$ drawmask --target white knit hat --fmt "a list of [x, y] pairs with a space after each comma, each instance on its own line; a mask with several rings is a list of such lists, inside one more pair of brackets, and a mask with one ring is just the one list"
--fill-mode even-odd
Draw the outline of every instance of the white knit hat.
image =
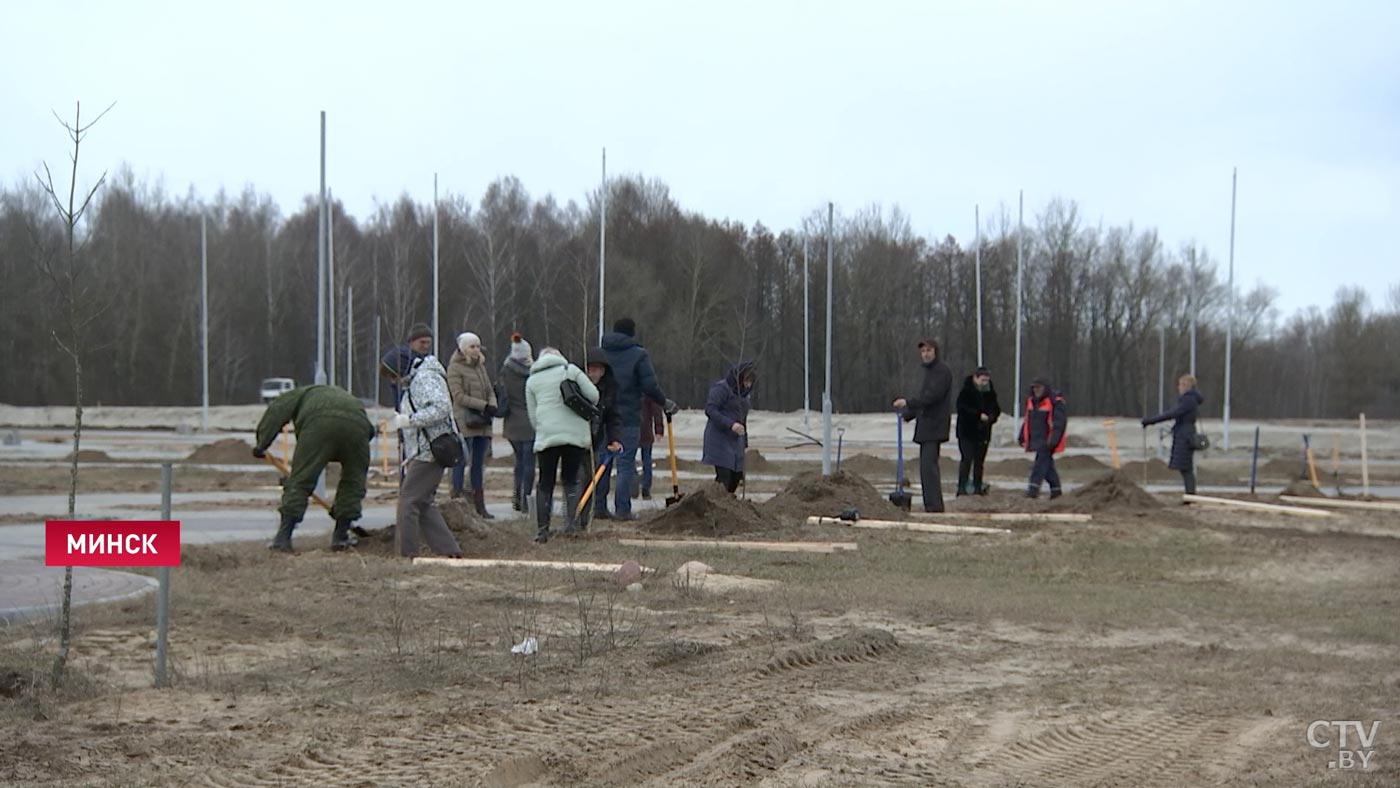
[[522, 337], [518, 332], [512, 335], [509, 357], [518, 361], [529, 363], [532, 359], [532, 347], [530, 343]]
[[457, 340], [458, 347], [464, 354], [469, 346], [474, 345], [480, 345], [480, 339], [477, 334], [470, 332], [466, 332], [458, 335]]

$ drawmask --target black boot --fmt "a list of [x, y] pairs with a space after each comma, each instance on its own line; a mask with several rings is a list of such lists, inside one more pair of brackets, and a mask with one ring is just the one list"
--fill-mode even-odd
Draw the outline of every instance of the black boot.
[[1059, 488], [1050, 488], [1049, 498], [1052, 500], [1056, 499], [1062, 496], [1062, 490]]
[[484, 496], [484, 489], [473, 489], [473, 499], [475, 511], [480, 518], [484, 520], [492, 520], [496, 518], [488, 512], [486, 508]]
[[281, 523], [272, 543], [269, 545], [269, 549], [280, 552], [289, 553], [294, 553], [291, 540], [293, 532], [299, 521], [283, 514]]
[[553, 496], [539, 496], [536, 501], [537, 533], [533, 541], [537, 544], [545, 544], [551, 536], [550, 524]]
[[338, 519], [333, 532], [331, 542], [331, 551], [342, 551], [358, 545], [358, 540], [350, 533], [352, 521], [348, 519]]
[[588, 507], [585, 505], [583, 513], [577, 513], [578, 503], [582, 495], [581, 485], [565, 486], [565, 515], [567, 524], [562, 533], [566, 535], [576, 535], [586, 530], [588, 522]]
[[514, 491], [512, 497], [512, 510], [519, 512], [523, 511], [522, 504], [522, 495], [520, 489], [517, 487]]

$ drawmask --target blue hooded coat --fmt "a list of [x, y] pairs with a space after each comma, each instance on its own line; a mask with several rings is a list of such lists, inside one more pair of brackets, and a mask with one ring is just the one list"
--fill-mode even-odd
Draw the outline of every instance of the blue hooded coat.
[[707, 420], [703, 438], [702, 463], [739, 472], [744, 471], [744, 456], [748, 444], [747, 435], [737, 435], [731, 430], [734, 423], [746, 424], [750, 406], [751, 389], [742, 387], [741, 381], [754, 370], [754, 362], [742, 362], [731, 368], [725, 378], [714, 382], [709, 389], [705, 409]]

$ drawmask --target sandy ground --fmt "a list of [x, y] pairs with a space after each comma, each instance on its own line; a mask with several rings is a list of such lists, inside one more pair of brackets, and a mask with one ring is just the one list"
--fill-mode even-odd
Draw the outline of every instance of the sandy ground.
[[[588, 537], [530, 545], [533, 524], [519, 517], [480, 523], [446, 502], [467, 556], [615, 562], [631, 559], [653, 570], [630, 592], [603, 572], [421, 567], [395, 558], [380, 534], [345, 555], [325, 551], [323, 534], [301, 539], [297, 556], [271, 555], [256, 542], [188, 546], [172, 578], [172, 688], [152, 690], [154, 599], [78, 610], [70, 679], [57, 691], [45, 681], [57, 643], [51, 622], [0, 631], [0, 784], [22, 786], [1083, 786], [1389, 786], [1400, 784], [1400, 515], [1348, 512], [1326, 521], [1183, 505], [1155, 466], [1124, 468], [1124, 478], [1154, 482], [1153, 505], [1085, 507], [1075, 493], [1054, 504], [1017, 497], [1022, 454], [999, 449], [993, 495], [949, 500], [954, 512], [1096, 509], [1089, 523], [1002, 523], [1012, 534], [959, 536], [802, 525], [789, 480], [816, 459], [784, 450], [783, 428], [801, 416], [775, 414], [754, 440], [768, 464], [746, 487], [752, 498], [704, 511], [652, 511], [637, 525], [598, 522]], [[93, 506], [142, 512], [157, 475], [150, 452], [174, 459], [229, 436], [134, 431], [129, 424], [84, 441], [114, 460], [82, 468]], [[276, 474], [255, 464], [177, 467], [177, 515], [250, 521], [250, 533], [265, 530]], [[62, 431], [26, 426], [19, 446], [0, 446], [0, 511], [17, 523], [57, 502], [67, 471], [52, 457], [10, 456]], [[1371, 767], [1363, 773], [1329, 768], [1338, 752], [1306, 744], [1306, 726], [1318, 718], [1381, 721]], [[726, 539], [853, 541], [859, 551], [823, 554], [623, 546], [618, 537], [689, 538], [705, 526]], [[881, 486], [861, 493], [881, 500], [893, 486], [893, 440], [875, 437], [882, 415], [845, 433], [871, 437], [844, 456]], [[1086, 490], [1110, 468], [1105, 445], [1077, 448], [1065, 476]], [[1278, 487], [1295, 475], [1287, 439], [1277, 439], [1270, 476]], [[1372, 435], [1373, 457], [1394, 460], [1400, 447], [1391, 426]], [[1249, 475], [1235, 453], [1202, 464], [1223, 479]], [[730, 582], [674, 574], [689, 560], [705, 561]], [[391, 484], [370, 490], [378, 519], [394, 501]], [[690, 466], [681, 485], [696, 498], [705, 472]], [[489, 477], [498, 512], [507, 470], [496, 466]], [[537, 638], [538, 654], [510, 654], [527, 637]], [[698, 441], [686, 435], [681, 456], [698, 458]]]

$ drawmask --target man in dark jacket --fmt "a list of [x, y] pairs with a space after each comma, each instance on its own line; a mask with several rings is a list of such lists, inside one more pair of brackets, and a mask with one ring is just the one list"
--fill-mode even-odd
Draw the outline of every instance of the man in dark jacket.
[[[601, 347], [588, 348], [586, 356], [586, 373], [598, 390], [600, 396], [596, 405], [599, 416], [590, 423], [592, 454], [594, 461], [593, 472], [605, 464], [606, 452], [617, 452], [623, 447], [620, 439], [622, 424], [619, 413], [617, 397], [618, 386], [605, 352]], [[592, 498], [593, 517], [600, 520], [612, 519], [607, 507], [607, 497], [611, 483], [612, 469], [603, 472], [594, 490]], [[578, 521], [577, 530], [587, 528], [588, 514], [586, 509]], [[565, 528], [566, 533], [573, 532], [573, 525]]]
[[987, 488], [983, 483], [984, 465], [991, 439], [993, 426], [1002, 413], [987, 367], [978, 367], [974, 373], [966, 378], [956, 401], [957, 414], [956, 431], [960, 452], [958, 495], [987, 494]]
[[1063, 451], [1066, 443], [1067, 411], [1064, 399], [1059, 393], [1052, 390], [1048, 379], [1039, 376], [1031, 384], [1022, 427], [1018, 440], [1027, 452], [1035, 452], [1035, 457], [1025, 497], [1038, 498], [1042, 482], [1049, 482], [1051, 500], [1057, 498], [1062, 494], [1061, 481], [1054, 463], [1054, 455]]
[[663, 408], [648, 397], [644, 397], [642, 405], [642, 418], [640, 438], [641, 466], [640, 495], [643, 500], [650, 500], [654, 466], [653, 451], [656, 438], [665, 436], [665, 421]]
[[631, 482], [636, 473], [636, 461], [640, 443], [641, 423], [641, 399], [646, 397], [663, 406], [666, 413], [673, 414], [677, 409], [675, 403], [668, 399], [659, 384], [648, 352], [635, 339], [636, 325], [633, 319], [624, 317], [615, 322], [613, 332], [604, 335], [601, 344], [617, 383], [617, 409], [622, 425], [620, 432], [621, 453], [616, 459], [618, 475], [615, 493], [615, 517], [621, 520], [636, 520], [631, 504]]
[[312, 385], [296, 388], [280, 396], [269, 405], [257, 427], [253, 455], [260, 459], [288, 422], [295, 427], [296, 439], [290, 476], [283, 482], [283, 494], [280, 507], [281, 523], [270, 549], [292, 553], [291, 534], [304, 516], [310, 495], [328, 462], [340, 462], [340, 478], [330, 515], [336, 521], [331, 544], [332, 550], [342, 550], [355, 544], [350, 532], [353, 522], [361, 516], [370, 459], [370, 444], [376, 433], [360, 401], [343, 389], [326, 385]]
[[940, 359], [938, 345], [933, 339], [923, 339], [918, 344], [922, 367], [916, 391], [912, 396], [896, 398], [893, 404], [895, 409], [903, 412], [904, 421], [916, 421], [914, 440], [920, 446], [920, 472], [923, 501], [926, 512], [944, 512], [939, 464], [940, 445], [948, 441], [952, 401], [952, 376], [950, 368]]
[[750, 408], [750, 395], [756, 380], [755, 364], [749, 360], [733, 366], [724, 378], [713, 383], [708, 392], [705, 410], [707, 421], [704, 433], [702, 462], [715, 468], [717, 482], [723, 485], [729, 493], [733, 494], [744, 477], [744, 462], [747, 445], [746, 421]]
[[1196, 432], [1196, 426], [1199, 409], [1204, 400], [1197, 387], [1195, 376], [1184, 374], [1178, 380], [1179, 401], [1174, 408], [1158, 415], [1142, 419], [1143, 427], [1169, 420], [1175, 420], [1172, 430], [1172, 444], [1169, 467], [1182, 475], [1186, 495], [1196, 494], [1196, 479], [1192, 438]]

